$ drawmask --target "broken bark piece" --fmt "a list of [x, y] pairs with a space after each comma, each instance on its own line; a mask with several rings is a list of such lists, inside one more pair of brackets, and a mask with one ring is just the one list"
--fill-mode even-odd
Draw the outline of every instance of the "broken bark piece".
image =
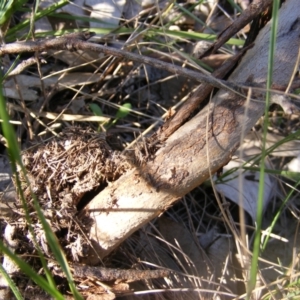
[[125, 270], [114, 268], [92, 267], [93, 266], [79, 265], [76, 264], [72, 266], [74, 270], [73, 276], [83, 278], [88, 277], [92, 277], [100, 281], [110, 281], [114, 280], [127, 281], [127, 282], [140, 280], [157, 278], [166, 277], [171, 273], [167, 270]]

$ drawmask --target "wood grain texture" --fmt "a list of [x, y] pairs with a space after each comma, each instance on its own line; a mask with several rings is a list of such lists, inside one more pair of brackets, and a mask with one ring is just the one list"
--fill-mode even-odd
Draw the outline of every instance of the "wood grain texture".
[[[177, 200], [207, 179], [213, 173], [228, 162], [239, 145], [242, 131], [246, 134], [263, 114], [265, 105], [263, 99], [252, 100], [246, 103], [245, 97], [228, 91], [221, 90], [217, 93], [208, 106], [192, 119], [181, 127], [167, 139], [163, 147], [158, 151], [154, 160], [147, 162], [144, 166], [136, 168], [114, 182], [94, 198], [88, 206], [87, 211], [94, 222], [91, 228], [90, 237], [98, 253], [94, 257], [94, 262], [98, 261], [97, 255], [103, 257], [107, 255], [136, 230], [164, 211]], [[287, 0], [280, 10], [280, 18], [278, 26], [278, 38], [274, 69], [274, 84], [287, 85], [292, 75], [297, 56], [300, 43], [300, 13], [298, 0]], [[270, 23], [261, 31], [253, 48], [247, 53], [238, 67], [228, 80], [235, 82], [245, 82], [250, 80], [255, 84], [265, 85], [267, 72], [270, 28]]]

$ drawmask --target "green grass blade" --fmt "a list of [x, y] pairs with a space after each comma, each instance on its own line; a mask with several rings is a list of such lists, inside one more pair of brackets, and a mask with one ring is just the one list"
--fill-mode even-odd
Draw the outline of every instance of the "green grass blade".
[[0, 247], [1, 251], [14, 261], [16, 264], [21, 270], [23, 272], [32, 280], [38, 285], [45, 291], [55, 299], [62, 300], [64, 299], [63, 295], [56, 289], [53, 289], [49, 284], [43, 277], [39, 275], [25, 262], [21, 259], [4, 245], [2, 241], [0, 239]]
[[[50, 14], [60, 8], [68, 4], [70, 2], [67, 0], [62, 0], [56, 3], [55, 3], [47, 8], [40, 11], [36, 12], [35, 16], [34, 21], [36, 21]], [[27, 19], [22, 22], [16, 25], [7, 31], [6, 37], [5, 38], [7, 42], [10, 42], [16, 40], [16, 33], [21, 30], [29, 26], [30, 26], [30, 19]]]
[[[33, 238], [35, 246], [42, 264], [48, 283], [51, 288], [56, 289], [56, 285], [49, 269], [47, 266], [46, 260], [35, 238], [34, 232], [30, 222], [31, 222], [28, 211], [28, 208], [26, 200], [23, 191], [21, 187], [21, 183], [18, 172], [14, 171], [15, 176], [16, 184], [18, 187], [19, 192], [21, 200], [22, 200], [22, 205], [25, 211], [25, 215], [27, 223], [29, 227], [29, 230]], [[29, 187], [31, 185], [30, 184], [26, 176], [25, 168], [21, 165], [20, 165], [25, 178], [26, 178], [27, 183]], [[38, 203], [35, 196], [31, 190], [32, 199], [33, 198], [34, 199], [34, 203]], [[15, 163], [13, 158], [11, 158], [11, 162], [12, 166]]]
[[243, 11], [241, 7], [232, 0], [227, 0], [234, 9], [235, 9], [240, 13], [244, 12]]
[[[105, 27], [110, 27], [111, 29], [109, 30], [115, 30], [116, 28], [116, 26], [115, 26], [111, 23], [106, 22], [100, 19], [95, 18], [86, 16], [71, 15], [67, 14], [57, 13], [53, 12], [48, 15], [54, 18], [78, 21], [91, 22], [97, 23], [105, 25]], [[130, 29], [129, 27], [128, 29]], [[131, 30], [132, 32], [132, 29]]]
[[[3, 95], [3, 90], [2, 81], [0, 77], [0, 118], [1, 118], [3, 122], [1, 124], [2, 130], [8, 144], [8, 152], [10, 156], [10, 158], [14, 160], [15, 163], [17, 163], [21, 164], [21, 159], [19, 153], [19, 146], [13, 130], [12, 124], [9, 123], [9, 118], [6, 109], [5, 101]], [[12, 167], [14, 172], [16, 171], [16, 167], [14, 163], [13, 162]]]
[[[192, 31], [185, 32], [183, 31], [177, 31], [157, 29], [154, 30], [153, 28], [146, 32], [149, 34], [152, 33], [152, 35], [158, 35], [156, 34], [165, 35], [181, 38], [184, 39], [207, 40], [210, 41], [214, 41], [217, 39], [217, 35], [214, 34], [200, 33]], [[228, 45], [242, 46], [244, 45], [244, 41], [239, 39], [234, 38], [230, 38], [226, 43]]]
[[273, 5], [270, 42], [269, 51], [268, 66], [267, 87], [265, 113], [263, 128], [262, 152], [260, 164], [260, 170], [259, 187], [258, 196], [256, 228], [253, 251], [253, 255], [251, 264], [250, 277], [247, 288], [247, 299], [251, 299], [251, 294], [256, 285], [256, 281], [258, 266], [258, 260], [260, 253], [260, 241], [261, 237], [262, 217], [263, 210], [264, 192], [265, 163], [265, 157], [267, 156], [266, 149], [266, 141], [268, 125], [268, 112], [270, 100], [270, 90], [272, 83], [272, 79], [274, 59], [276, 40], [278, 21], [278, 15], [280, 0], [274, 0]]
[[295, 184], [294, 189], [291, 189], [287, 196], [286, 196], [279, 209], [271, 223], [270, 228], [262, 246], [262, 251], [265, 250], [266, 247], [273, 229], [274, 228], [276, 223], [280, 216], [286, 204], [291, 197], [294, 191], [296, 190], [300, 183], [300, 180], [297, 180], [299, 181]]
[[13, 0], [2, 0], [0, 4], [0, 27], [6, 22], [10, 19], [12, 12]]
[[[25, 176], [25, 171], [22, 165], [19, 148], [14, 132], [12, 125], [9, 122], [9, 118], [6, 110], [5, 101], [2, 92], [2, 80], [0, 80], [0, 117], [3, 121], [1, 124], [3, 132], [8, 144], [8, 152], [10, 156], [11, 164], [13, 173], [15, 173], [16, 177], [16, 182], [19, 187], [21, 186], [19, 175], [17, 171], [17, 165], [18, 163], [21, 167]], [[74, 295], [75, 299], [83, 299], [76, 289], [65, 257], [54, 234], [51, 229], [44, 216], [35, 197], [33, 194], [34, 205], [44, 229], [47, 240], [52, 251], [59, 264], [66, 275], [70, 286], [70, 288]], [[54, 281], [48, 268], [45, 259], [42, 254], [39, 248], [37, 243], [35, 243], [38, 252], [46, 275], [48, 280], [47, 285], [47, 289], [45, 289], [45, 285], [42, 281], [42, 287], [45, 291], [52, 290], [56, 290], [56, 287]], [[21, 188], [20, 191], [20, 195], [25, 211], [26, 218], [30, 229], [30, 220], [27, 206], [26, 201]], [[30, 231], [34, 238], [33, 230]], [[17, 264], [21, 263], [19, 259], [17, 263]], [[20, 267], [26, 274], [27, 274], [24, 270]], [[40, 280], [36, 283], [39, 284]], [[13, 257], [16, 258], [15, 254]]]
[[21, 294], [19, 290], [9, 275], [3, 267], [1, 263], [0, 265], [0, 272], [2, 275], [6, 280], [8, 284], [11, 289], [17, 300], [20, 300], [24, 299]]
[[51, 229], [44, 216], [39, 206], [40, 205], [35, 205], [35, 208], [42, 223], [43, 228], [49, 245], [58, 263], [62, 269], [67, 278], [69, 285], [74, 297], [79, 300], [83, 300], [83, 298], [79, 293], [77, 290], [73, 280], [71, 272], [65, 256], [61, 248], [60, 247], [56, 237]]
[[[1, 79], [0, 94], [0, 116], [3, 121], [2, 126], [3, 133], [7, 140], [8, 146], [8, 151], [10, 155], [11, 163], [13, 172], [16, 174], [16, 182], [20, 187], [20, 180], [17, 171], [16, 164], [20, 165], [25, 177], [26, 177], [25, 171], [22, 165], [19, 149], [12, 125], [9, 122], [9, 118], [6, 109], [5, 101], [2, 92], [2, 81]], [[70, 270], [68, 269], [66, 260], [62, 251], [60, 248], [58, 243], [50, 227], [46, 221], [34, 196], [34, 204], [43, 227], [49, 244], [54, 253], [54, 254], [66, 275], [69, 282], [70, 288], [74, 295], [75, 299], [82, 299], [75, 287], [71, 275]], [[32, 19], [26, 20], [20, 24], [12, 28], [8, 33], [8, 35], [13, 35], [18, 31], [31, 24], [32, 28], [33, 22], [31, 21], [39, 19], [47, 15], [68, 3], [68, 0], [63, 0], [38, 13], [36, 4], [35, 8], [35, 13]], [[42, 253], [39, 248], [37, 243], [35, 242], [48, 282], [46, 284], [37, 280], [36, 282], [45, 290], [57, 291], [55, 284]], [[20, 194], [26, 214], [26, 218], [30, 228], [31, 228], [29, 216], [25, 198], [22, 192], [20, 188]], [[34, 238], [34, 232], [30, 230], [33, 236]]]
[[[175, 2], [174, 4], [177, 9], [182, 11], [185, 15], [189, 16], [192, 19], [196, 21], [194, 22], [201, 24], [203, 26], [208, 27], [204, 21], [203, 21], [194, 14], [193, 11], [198, 4], [199, 6], [199, 2], [198, 2], [190, 7], [191, 8], [187, 9], [183, 6]], [[168, 23], [165, 27], [168, 28], [168, 27], [173, 24]], [[215, 33], [215, 31], [211, 29], [211, 31]], [[180, 19], [181, 15], [180, 16], [176, 19]], [[202, 0], [201, 2], [203, 2]]]
[[[2, 80], [0, 80], [0, 117], [3, 121], [1, 124], [2, 130], [7, 141], [8, 147], [7, 151], [8, 151], [10, 159], [12, 172], [15, 174], [16, 183], [20, 192], [20, 198], [22, 202], [22, 205], [25, 211], [25, 215], [27, 223], [28, 223], [29, 229], [33, 237], [35, 237], [31, 224], [28, 209], [27, 203], [25, 197], [21, 188], [21, 183], [17, 169], [18, 164], [21, 168], [25, 178], [26, 178], [26, 173], [23, 167], [19, 150], [19, 146], [12, 126], [9, 121], [9, 117], [6, 108], [5, 101], [3, 95], [3, 91]], [[34, 239], [36, 247], [40, 258], [50, 286], [53, 288], [55, 287], [55, 284], [44, 257], [43, 256], [41, 251], [38, 246], [38, 244]], [[30, 185], [29, 181], [27, 179], [27, 184]]]

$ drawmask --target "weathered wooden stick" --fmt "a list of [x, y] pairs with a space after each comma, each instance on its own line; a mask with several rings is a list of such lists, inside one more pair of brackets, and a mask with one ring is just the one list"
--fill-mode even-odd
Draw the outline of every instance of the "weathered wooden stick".
[[[91, 201], [86, 210], [89, 215], [94, 221], [90, 231], [90, 238], [96, 250], [94, 263], [99, 260], [98, 256], [103, 257], [107, 255], [136, 230], [160, 214], [176, 201], [208, 178], [213, 173], [227, 163], [239, 145], [242, 131], [248, 132], [264, 112], [265, 103], [261, 101], [246, 101], [244, 97], [222, 89], [215, 96], [207, 107], [191, 120], [186, 123], [167, 139], [164, 146], [158, 151], [154, 160], [134, 169], [111, 184]], [[273, 79], [273, 84], [287, 85], [293, 73], [300, 43], [300, 13], [298, 0], [290, 0], [285, 2], [280, 10]], [[259, 33], [254, 47], [249, 50], [238, 67], [229, 79], [234, 82], [247, 82], [251, 80], [254, 84], [265, 85], [266, 81], [268, 65], [268, 55], [270, 39], [270, 23]]]

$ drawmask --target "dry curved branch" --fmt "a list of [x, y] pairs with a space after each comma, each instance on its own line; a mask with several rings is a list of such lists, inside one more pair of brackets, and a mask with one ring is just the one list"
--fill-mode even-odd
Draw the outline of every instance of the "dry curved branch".
[[0, 47], [0, 56], [7, 54], [25, 53], [32, 52], [41, 52], [49, 50], [71, 50], [93, 51], [97, 53], [103, 53], [117, 57], [149, 65], [159, 69], [165, 70], [173, 74], [180, 75], [200, 82], [204, 82], [218, 88], [222, 88], [230, 90], [244, 87], [241, 85], [237, 85], [233, 82], [231, 83], [218, 79], [211, 75], [207, 74], [203, 74], [197, 71], [186, 68], [170, 63], [165, 62], [155, 58], [137, 54], [132, 52], [89, 42], [86, 41], [93, 36], [94, 32], [76, 32], [57, 38], [53, 38], [34, 41], [18, 42], [2, 45]]
[[[191, 120], [186, 123], [167, 139], [164, 146], [158, 151], [154, 160], [134, 169], [114, 182], [94, 198], [85, 210], [94, 221], [90, 231], [90, 238], [97, 252], [94, 256], [94, 262], [98, 262], [98, 256], [105, 257], [132, 233], [165, 210], [177, 200], [207, 179], [213, 173], [227, 163], [239, 145], [242, 131], [248, 132], [264, 112], [265, 102], [252, 100], [246, 103], [245, 97], [222, 89], [215, 96], [207, 107]], [[289, 0], [281, 7], [278, 28], [278, 34], [273, 77], [273, 84], [287, 85], [293, 73], [300, 42], [300, 12], [298, 8], [298, 0]], [[229, 79], [233, 82], [251, 82], [255, 85], [265, 86], [267, 73], [270, 27], [270, 23], [259, 33], [254, 47], [249, 50], [238, 67]], [[253, 93], [252, 98], [263, 98], [263, 94]]]

